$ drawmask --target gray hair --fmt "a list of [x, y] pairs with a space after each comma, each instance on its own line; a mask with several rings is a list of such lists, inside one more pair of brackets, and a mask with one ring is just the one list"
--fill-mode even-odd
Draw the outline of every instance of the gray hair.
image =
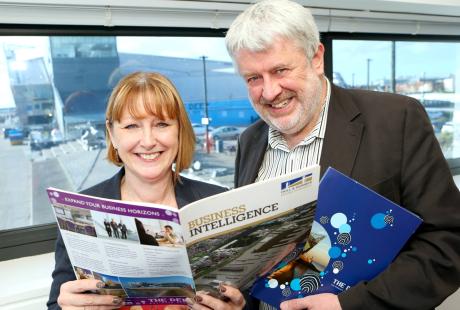
[[318, 29], [310, 10], [295, 2], [287, 0], [264, 0], [251, 6], [241, 13], [232, 23], [225, 37], [226, 46], [229, 54], [233, 59], [238, 51], [242, 49], [247, 49], [253, 52], [265, 51], [278, 38], [282, 38], [291, 40], [300, 48], [304, 50], [308, 59], [311, 60], [316, 52], [320, 42]]

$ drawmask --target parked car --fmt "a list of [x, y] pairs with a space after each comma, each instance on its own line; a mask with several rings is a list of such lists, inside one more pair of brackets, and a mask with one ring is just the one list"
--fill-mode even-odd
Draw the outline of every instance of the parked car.
[[2, 129], [4, 137], [6, 140], [9, 136], [10, 131], [14, 130], [12, 129], [14, 128], [4, 128]]
[[442, 127], [441, 130], [442, 133], [453, 133], [454, 131], [454, 123], [451, 121], [446, 122]]
[[[192, 123], [192, 127], [195, 134], [195, 136], [200, 137], [205, 135], [206, 127], [205, 125], [196, 123]], [[212, 126], [208, 126], [208, 132], [212, 131], [214, 129]]]
[[94, 138], [92, 138], [88, 139], [88, 145], [89, 149], [101, 149], [106, 148], [106, 140], [104, 135], [98, 135]]
[[106, 146], [105, 134], [104, 131], [95, 129], [94, 127], [90, 126], [89, 128], [85, 129], [83, 134], [80, 138], [81, 141], [87, 146], [88, 150], [99, 149], [105, 148]]
[[40, 151], [40, 150], [52, 147], [53, 144], [49, 136], [49, 135], [44, 132], [37, 130], [32, 130], [29, 135], [29, 145], [31, 150], [34, 151]]
[[243, 128], [232, 126], [222, 126], [215, 129], [210, 132], [209, 137], [213, 140], [236, 140], [243, 130]]

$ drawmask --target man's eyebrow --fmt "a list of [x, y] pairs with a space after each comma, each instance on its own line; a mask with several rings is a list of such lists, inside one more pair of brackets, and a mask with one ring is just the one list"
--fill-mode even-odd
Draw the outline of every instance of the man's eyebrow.
[[248, 76], [257, 75], [257, 73], [253, 72], [244, 72], [240, 74], [245, 77]]

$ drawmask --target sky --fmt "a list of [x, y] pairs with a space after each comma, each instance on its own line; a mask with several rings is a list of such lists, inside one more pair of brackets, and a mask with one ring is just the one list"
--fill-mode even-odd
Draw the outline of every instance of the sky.
[[15, 106], [14, 100], [9, 83], [9, 77], [7, 67], [5, 51], [14, 49], [16, 53], [16, 59], [20, 61], [40, 57], [49, 57], [49, 42], [48, 37], [37, 37], [29, 36], [25, 37], [11, 36], [0, 36], [0, 108], [9, 108]]
[[14, 101], [9, 82], [9, 76], [7, 71], [6, 70], [6, 59], [2, 49], [0, 49], [0, 108], [5, 108], [14, 107]]
[[229, 56], [225, 47], [224, 38], [194, 37], [158, 37], [154, 40], [144, 37], [117, 37], [117, 43], [118, 51], [123, 53], [136, 51], [136, 53], [152, 55], [188, 58], [199, 58], [205, 55], [210, 60], [231, 61]]
[[[367, 82], [367, 59], [370, 59], [369, 65], [370, 77], [371, 82], [384, 79], [390, 79], [391, 75], [391, 42], [387, 41], [336, 40], [333, 44], [334, 53], [333, 56], [333, 71], [341, 74], [347, 84], [352, 85], [353, 77], [354, 76], [355, 85], [365, 85]], [[460, 43], [403, 42], [396, 42], [395, 48], [396, 54], [396, 78], [407, 77], [448, 77], [450, 73], [460, 75]]]

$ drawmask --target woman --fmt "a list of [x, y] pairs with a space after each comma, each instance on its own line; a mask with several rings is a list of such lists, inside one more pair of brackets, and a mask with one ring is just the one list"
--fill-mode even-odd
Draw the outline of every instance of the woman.
[[[84, 194], [113, 199], [147, 202], [166, 205], [179, 208], [196, 200], [225, 191], [222, 187], [188, 179], [179, 175], [182, 170], [190, 165], [194, 153], [195, 137], [181, 98], [171, 82], [160, 74], [137, 72], [124, 77], [114, 89], [110, 97], [106, 113], [106, 129], [108, 160], [122, 168], [115, 176], [84, 191]], [[61, 236], [59, 235], [56, 246], [56, 263], [49, 300], [47, 304], [49, 309], [113, 309], [119, 308], [123, 301], [117, 296], [92, 294], [87, 292], [103, 287], [103, 283], [97, 280], [76, 280]], [[175, 169], [171, 169], [174, 163]]]

